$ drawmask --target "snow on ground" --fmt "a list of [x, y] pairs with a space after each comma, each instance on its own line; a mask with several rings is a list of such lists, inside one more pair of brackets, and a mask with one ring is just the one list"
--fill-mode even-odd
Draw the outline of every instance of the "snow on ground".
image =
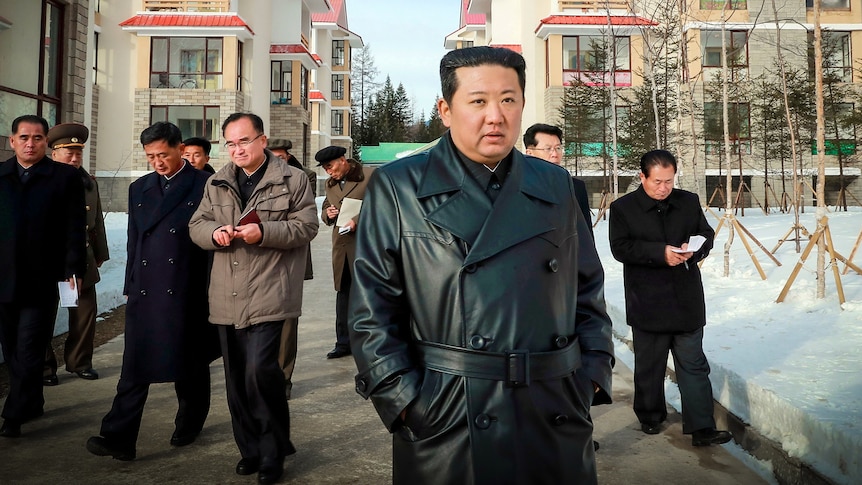
[[[778, 267], [752, 244], [756, 256], [768, 277], [762, 281], [737, 233], [732, 246], [730, 277], [724, 277], [723, 248], [729, 231], [724, 226], [716, 238], [715, 247], [702, 267], [706, 292], [708, 323], [705, 331], [704, 348], [712, 368], [711, 378], [717, 401], [768, 438], [780, 443], [786, 451], [838, 483], [862, 483], [862, 353], [862, 277], [851, 270], [841, 278], [846, 298], [843, 308], [839, 305], [834, 278], [827, 267], [825, 300], [815, 298], [816, 251], [812, 253], [799, 273], [784, 303], [774, 303], [799, 259], [793, 240], [783, 243], [775, 255], [783, 265]], [[124, 303], [122, 293], [126, 253], [126, 213], [107, 213], [106, 220], [111, 259], [101, 267], [102, 281], [97, 288], [101, 312]], [[622, 266], [611, 256], [607, 238], [607, 221], [599, 221], [595, 231], [597, 247], [606, 271], [606, 297], [617, 338], [631, 338], [625, 319]], [[793, 225], [793, 215], [773, 213], [767, 216], [755, 208], [737, 219], [768, 249], [772, 249]], [[848, 258], [862, 228], [862, 208], [856, 207], [847, 212], [828, 213], [835, 250]], [[808, 207], [799, 222], [812, 233], [816, 228], [814, 208]], [[632, 368], [633, 358], [626, 345], [617, 344], [617, 358]], [[677, 387], [668, 380], [666, 388], [669, 404], [680, 409]], [[56, 334], [67, 331], [66, 311], [59, 312]], [[862, 247], [852, 261], [862, 267]], [[715, 228], [719, 221], [708, 213], [707, 218]], [[807, 244], [807, 238], [802, 241], [802, 250]]]
[[[862, 277], [851, 270], [841, 277], [846, 303], [840, 307], [831, 266], [826, 269], [826, 299], [816, 299], [816, 250], [810, 254], [791, 287], [784, 303], [775, 303], [800, 257], [792, 240], [782, 244], [774, 256], [783, 264], [779, 267], [752, 243], [753, 250], [768, 277], [763, 282], [737, 233], [731, 249], [731, 277], [724, 277], [723, 249], [728, 233], [726, 225], [717, 235], [714, 248], [702, 267], [707, 303], [707, 325], [705, 329], [704, 349], [712, 368], [711, 378], [716, 399], [734, 414], [769, 438], [780, 443], [789, 455], [797, 457], [837, 483], [859, 483], [862, 478], [862, 358], [859, 351], [862, 340]], [[630, 328], [626, 326], [621, 264], [611, 256], [607, 238], [607, 221], [601, 221], [596, 228], [597, 247], [606, 272], [606, 296], [616, 335], [631, 339]], [[770, 251], [794, 224], [791, 214], [764, 214], [757, 209], [749, 210], [746, 216], [737, 219]], [[835, 251], [848, 258], [862, 228], [862, 208], [855, 207], [849, 212], [829, 213], [829, 224]], [[809, 207], [800, 217], [800, 224], [813, 233], [816, 228], [815, 210]], [[676, 386], [667, 380], [668, 401], [676, 408], [680, 408]], [[852, 262], [862, 267], [861, 246]], [[627, 365], [632, 366], [632, 355], [618, 355]], [[715, 228], [719, 220], [707, 213], [707, 218]], [[627, 347], [617, 345], [619, 353], [628, 352]], [[805, 237], [800, 246], [803, 251], [809, 240]], [[839, 274], [845, 265], [838, 262]]]

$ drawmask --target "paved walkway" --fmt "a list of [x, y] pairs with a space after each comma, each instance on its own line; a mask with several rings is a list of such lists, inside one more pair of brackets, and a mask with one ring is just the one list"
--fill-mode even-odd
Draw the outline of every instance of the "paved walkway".
[[[21, 439], [0, 439], [0, 483], [42, 484], [143, 484], [166, 483], [189, 484], [256, 484], [256, 475], [245, 477], [235, 475], [234, 468], [239, 456], [233, 437], [226, 403], [223, 371], [219, 360], [211, 368], [213, 380], [212, 408], [206, 426], [196, 442], [180, 449], [169, 446], [177, 404], [172, 384], [152, 385], [137, 446], [137, 460], [128, 463], [91, 455], [85, 448], [87, 438], [98, 433], [100, 420], [110, 408], [120, 371], [123, 343], [121, 336], [96, 350], [94, 365], [102, 377], [96, 381], [85, 381], [61, 372], [59, 386], [45, 389], [45, 416], [23, 426]], [[328, 360], [324, 359], [334, 342], [334, 297], [329, 260], [330, 238], [326, 227], [312, 244], [315, 278], [305, 283], [304, 316], [300, 319], [299, 352], [290, 407], [292, 440], [299, 452], [286, 460], [286, 472], [282, 484], [383, 484], [391, 482], [391, 440], [369, 402], [362, 400], [353, 389], [354, 364], [351, 358]], [[602, 444], [597, 456], [600, 484], [655, 484], [672, 483], [713, 484], [757, 484], [765, 482], [722, 447], [692, 448], [688, 437], [681, 434], [681, 417], [671, 410], [667, 430], [651, 437], [642, 433], [631, 409], [632, 379], [630, 370], [618, 363], [614, 378], [614, 404], [594, 408], [595, 438]]]

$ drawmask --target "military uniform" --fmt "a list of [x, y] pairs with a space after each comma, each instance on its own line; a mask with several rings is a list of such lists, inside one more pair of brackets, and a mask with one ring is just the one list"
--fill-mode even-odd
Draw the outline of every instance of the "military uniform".
[[[99, 266], [109, 259], [109, 255], [103, 214], [97, 182], [83, 167], [78, 167], [85, 190], [86, 218], [86, 258], [87, 266], [81, 282], [78, 306], [68, 308], [69, 318], [69, 329], [65, 344], [64, 355], [66, 370], [77, 374], [81, 377], [90, 380], [98, 378], [98, 374], [92, 367], [92, 361], [97, 311], [96, 283], [100, 281]], [[54, 126], [47, 134], [49, 148], [53, 150], [64, 148], [83, 148], [88, 138], [89, 132], [86, 126], [75, 123], [65, 123]], [[57, 383], [56, 374], [58, 365], [50, 342], [46, 352], [46, 362], [43, 374], [45, 384], [51, 385]]]

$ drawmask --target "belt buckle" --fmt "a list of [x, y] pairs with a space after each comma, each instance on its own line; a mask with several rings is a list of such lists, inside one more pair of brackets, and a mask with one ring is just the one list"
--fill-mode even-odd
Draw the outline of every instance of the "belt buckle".
[[530, 359], [528, 350], [511, 350], [506, 353], [506, 369], [507, 383], [512, 387], [525, 387], [530, 385]]

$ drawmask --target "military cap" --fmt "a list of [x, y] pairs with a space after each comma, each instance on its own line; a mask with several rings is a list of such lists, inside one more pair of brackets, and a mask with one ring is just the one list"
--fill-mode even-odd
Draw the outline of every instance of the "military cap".
[[47, 136], [48, 145], [51, 149], [66, 148], [83, 148], [89, 136], [89, 131], [87, 127], [78, 123], [62, 123], [55, 126], [48, 131]]
[[268, 138], [267, 148], [271, 150], [276, 149], [282, 149], [288, 151], [292, 148], [292, 144], [291, 140], [282, 138]]
[[315, 159], [318, 163], [318, 167], [345, 155], [346, 151], [346, 148], [339, 146], [329, 146], [322, 149], [315, 154]]

